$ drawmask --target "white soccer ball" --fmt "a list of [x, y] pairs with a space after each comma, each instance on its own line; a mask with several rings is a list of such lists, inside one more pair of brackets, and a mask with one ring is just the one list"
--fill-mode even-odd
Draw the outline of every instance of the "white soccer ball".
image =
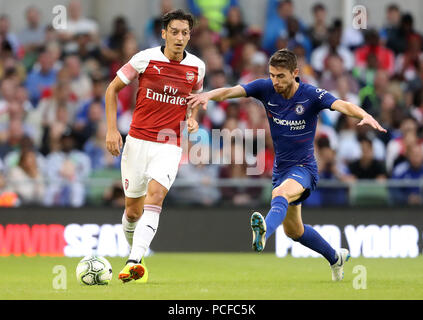
[[76, 275], [77, 279], [81, 284], [88, 285], [108, 285], [112, 278], [112, 268], [108, 260], [103, 257], [92, 255], [90, 255], [83, 258], [78, 264], [76, 270]]

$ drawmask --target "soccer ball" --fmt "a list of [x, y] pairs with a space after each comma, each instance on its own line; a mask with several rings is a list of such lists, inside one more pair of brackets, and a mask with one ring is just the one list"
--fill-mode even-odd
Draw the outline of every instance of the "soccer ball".
[[81, 284], [88, 285], [107, 285], [111, 281], [112, 277], [112, 268], [108, 260], [103, 257], [92, 255], [90, 255], [83, 258], [78, 264], [76, 270], [76, 275], [77, 279]]

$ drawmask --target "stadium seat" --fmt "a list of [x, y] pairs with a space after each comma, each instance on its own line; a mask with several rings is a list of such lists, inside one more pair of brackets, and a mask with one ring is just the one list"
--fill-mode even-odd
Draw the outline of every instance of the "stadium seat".
[[350, 187], [349, 199], [351, 205], [359, 205], [363, 206], [368, 205], [389, 205], [389, 194], [388, 189], [385, 185], [377, 183], [370, 183], [372, 184], [362, 182], [358, 182]]
[[105, 190], [111, 186], [114, 182], [121, 179], [121, 175], [120, 170], [116, 169], [100, 169], [102, 170], [97, 170], [92, 173], [87, 184], [87, 200], [88, 204], [97, 205], [101, 204]]

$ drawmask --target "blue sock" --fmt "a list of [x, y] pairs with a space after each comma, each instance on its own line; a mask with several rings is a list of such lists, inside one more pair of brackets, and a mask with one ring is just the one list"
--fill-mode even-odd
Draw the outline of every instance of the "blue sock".
[[323, 237], [315, 230], [309, 225], [304, 225], [304, 231], [303, 235], [299, 238], [294, 240], [311, 249], [321, 254], [328, 260], [331, 265], [337, 262], [337, 253]]
[[276, 196], [278, 197], [273, 198], [271, 202], [271, 208], [268, 213], [265, 219], [267, 229], [266, 234], [266, 241], [282, 223], [285, 218], [288, 206], [288, 202], [285, 198], [281, 196]]

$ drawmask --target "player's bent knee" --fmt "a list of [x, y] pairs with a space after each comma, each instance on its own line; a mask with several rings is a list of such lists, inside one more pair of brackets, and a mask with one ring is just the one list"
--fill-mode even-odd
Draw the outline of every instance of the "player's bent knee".
[[162, 190], [156, 190], [148, 192], [147, 196], [148, 200], [148, 203], [161, 206], [166, 196], [167, 192], [166, 192]]
[[280, 187], [276, 187], [276, 188], [272, 190], [272, 198], [279, 197], [277, 196], [281, 196], [283, 197], [289, 201], [290, 196], [289, 195], [287, 191], [284, 188]]
[[142, 208], [136, 207], [127, 207], [125, 210], [128, 221], [133, 222], [138, 221], [142, 214]]
[[291, 225], [287, 225], [283, 224], [285, 235], [293, 240], [296, 240], [302, 236], [304, 232], [303, 228], [302, 228], [298, 226]]

